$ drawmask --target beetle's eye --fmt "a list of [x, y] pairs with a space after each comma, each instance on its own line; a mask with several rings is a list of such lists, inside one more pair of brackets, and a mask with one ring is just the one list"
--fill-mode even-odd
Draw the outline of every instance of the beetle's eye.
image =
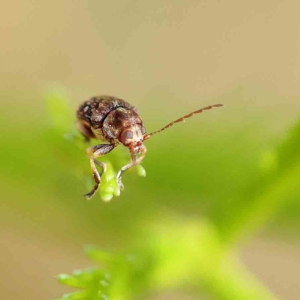
[[143, 127], [141, 127], [141, 132], [143, 136], [146, 132], [146, 129]]
[[133, 132], [130, 130], [126, 130], [122, 132], [119, 139], [122, 144], [126, 145], [128, 144], [132, 141], [133, 137]]
[[133, 137], [133, 132], [131, 131], [125, 131], [124, 135], [125, 139], [132, 139]]

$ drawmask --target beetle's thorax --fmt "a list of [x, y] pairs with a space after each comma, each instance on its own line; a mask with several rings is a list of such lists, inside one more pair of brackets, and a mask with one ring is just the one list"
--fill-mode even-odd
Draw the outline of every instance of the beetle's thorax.
[[109, 140], [122, 143], [125, 146], [130, 148], [133, 152], [139, 153], [139, 149], [141, 146], [143, 139], [143, 135], [145, 134], [145, 130], [141, 119], [135, 111], [127, 109], [123, 107], [119, 107], [108, 114], [103, 123], [102, 131], [104, 136]]

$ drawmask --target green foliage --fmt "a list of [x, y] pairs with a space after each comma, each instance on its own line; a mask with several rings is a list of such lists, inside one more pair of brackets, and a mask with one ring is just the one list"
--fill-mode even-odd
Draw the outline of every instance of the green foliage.
[[[172, 290], [175, 294], [187, 288], [194, 293], [207, 295], [216, 299], [267, 300], [276, 298], [250, 274], [243, 267], [236, 256], [238, 243], [244, 238], [248, 237], [279, 210], [291, 193], [299, 192], [300, 164], [300, 121], [290, 131], [282, 141], [260, 152], [257, 156], [253, 156], [251, 163], [244, 171], [252, 175], [235, 176], [236, 180], [233, 184], [229, 178], [223, 178], [223, 196], [231, 195], [230, 202], [211, 198], [212, 203], [207, 212], [207, 217], [201, 221], [194, 217], [184, 218], [176, 214], [172, 216], [163, 212], [156, 212], [155, 220], [161, 220], [153, 227], [153, 216], [140, 224], [127, 248], [127, 254], [112, 254], [90, 246], [86, 250], [87, 255], [101, 266], [75, 272], [71, 275], [61, 274], [57, 279], [63, 284], [80, 289], [80, 291], [67, 294], [62, 299], [84, 299], [88, 300], [107, 299], [147, 299], [151, 296], [166, 290]], [[74, 157], [73, 171], [79, 180], [87, 184], [87, 189], [91, 187], [92, 183], [87, 164], [82, 155], [86, 146], [82, 138], [71, 125], [69, 109], [63, 98], [57, 95], [49, 95], [48, 101], [53, 122], [53, 141], [61, 134], [60, 141], [56, 143], [57, 148], [67, 152], [69, 157]], [[192, 181], [195, 171], [190, 165], [181, 164], [182, 174], [189, 174], [186, 179], [176, 173], [178, 166], [171, 166], [167, 171], [154, 169], [150, 164], [147, 169], [157, 172], [156, 189], [167, 195], [168, 187], [159, 186], [161, 179], [171, 173], [178, 184], [175, 188], [180, 186], [185, 194], [192, 196], [194, 191], [201, 193], [197, 188], [199, 184]], [[126, 162], [122, 153], [114, 151], [103, 159], [109, 165], [99, 190], [101, 198], [106, 201], [120, 194], [116, 182], [116, 169]], [[203, 190], [207, 189], [207, 194], [214, 195], [214, 188], [204, 184], [206, 179], [204, 176], [201, 180]], [[223, 147], [226, 148], [225, 139], [209, 145], [213, 153], [215, 145], [223, 142]], [[150, 201], [152, 195], [140, 194], [144, 201]], [[145, 171], [141, 166], [136, 169], [140, 175], [145, 175]], [[230, 155], [235, 158], [234, 153], [229, 153], [224, 163], [230, 163]], [[220, 170], [229, 173], [232, 169], [224, 167]], [[65, 142], [77, 146], [75, 147], [65, 147]], [[236, 194], [229, 190], [236, 186]], [[171, 151], [165, 146], [166, 155]], [[209, 169], [203, 162], [202, 167]], [[209, 170], [205, 175], [209, 178]], [[65, 140], [61, 139], [64, 134]]]
[[71, 275], [62, 274], [58, 276], [58, 280], [63, 284], [81, 289], [81, 291], [67, 294], [62, 299], [84, 299], [88, 300], [109, 299], [146, 299], [164, 290], [173, 290], [179, 293], [182, 288], [189, 286], [191, 290], [204, 292], [218, 299], [254, 299], [274, 299], [272, 295], [263, 288], [251, 275], [246, 272], [238, 262], [237, 258], [232, 255], [224, 255], [217, 233], [209, 222], [201, 223], [186, 221], [184, 226], [178, 227], [173, 220], [169, 220], [166, 227], [153, 228], [147, 241], [134, 246], [134, 254], [122, 255], [114, 255], [92, 247], [86, 249], [87, 256], [106, 267], [89, 269], [75, 272]]
[[290, 195], [295, 193], [299, 193], [300, 163], [300, 122], [298, 122], [288, 131], [286, 137], [276, 145], [269, 149], [262, 152], [259, 159], [260, 171], [255, 179], [249, 182], [245, 195], [246, 202], [239, 202], [244, 206], [238, 205], [232, 212], [226, 222], [226, 228], [222, 230], [223, 239], [230, 243], [250, 234], [253, 230], [257, 229], [265, 222], [275, 215], [284, 204]]

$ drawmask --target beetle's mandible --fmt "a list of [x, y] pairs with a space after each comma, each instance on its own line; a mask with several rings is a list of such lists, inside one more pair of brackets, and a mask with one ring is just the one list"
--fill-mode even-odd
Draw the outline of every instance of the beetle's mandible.
[[[138, 114], [137, 109], [125, 101], [116, 97], [104, 95], [94, 97], [89, 100], [84, 102], [79, 108], [77, 112], [77, 127], [88, 142], [92, 137], [107, 143], [105, 144], [100, 144], [87, 148], [86, 151], [89, 157], [95, 183], [93, 189], [85, 195], [89, 200], [95, 194], [101, 182], [101, 177], [106, 169], [106, 164], [96, 159], [107, 154], [120, 144], [128, 148], [131, 155], [131, 159], [129, 163], [120, 169], [117, 175], [117, 181], [120, 191], [124, 189], [122, 182], [122, 176], [123, 172], [135, 165], [141, 163], [146, 154], [146, 148], [143, 143], [153, 135], [158, 133], [186, 119], [205, 110], [209, 110], [215, 107], [220, 107], [224, 105], [218, 104], [208, 106], [190, 113], [168, 124], [159, 130], [151, 133], [147, 134], [142, 120]], [[100, 166], [102, 170], [98, 172], [96, 165]]]

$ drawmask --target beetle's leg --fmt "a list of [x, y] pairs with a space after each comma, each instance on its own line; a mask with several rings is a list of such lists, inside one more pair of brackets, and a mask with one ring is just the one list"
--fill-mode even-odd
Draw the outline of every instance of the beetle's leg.
[[[106, 164], [102, 162], [97, 161], [96, 158], [103, 156], [113, 150], [116, 146], [115, 144], [101, 144], [99, 145], [98, 145], [87, 148], [86, 152], [90, 157], [90, 163], [93, 174], [94, 179], [96, 183], [94, 187], [89, 193], [85, 194], [86, 198], [89, 199], [95, 194], [101, 181], [101, 175], [105, 172], [106, 168]], [[100, 174], [99, 173], [97, 169], [95, 164], [101, 166], [102, 170]]]
[[141, 151], [141, 155], [140, 157], [136, 159], [135, 155], [132, 155], [132, 157], [130, 163], [126, 165], [121, 168], [117, 175], [117, 182], [120, 189], [121, 190], [125, 189], [124, 188], [124, 186], [122, 182], [122, 176], [123, 172], [124, 172], [133, 166], [137, 164], [140, 164], [144, 158], [146, 154], [147, 150], [145, 146], [143, 144]]

